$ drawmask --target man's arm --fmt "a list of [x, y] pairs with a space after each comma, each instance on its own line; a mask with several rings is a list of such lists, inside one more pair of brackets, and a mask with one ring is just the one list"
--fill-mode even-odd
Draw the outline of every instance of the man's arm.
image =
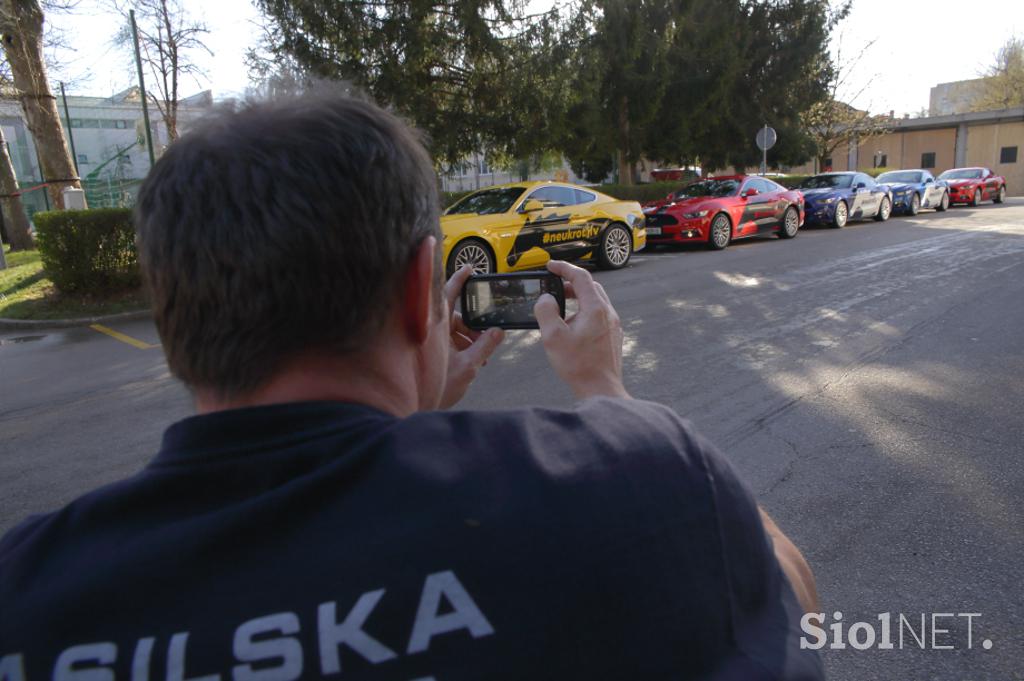
[[766, 532], [772, 541], [776, 558], [789, 581], [801, 606], [805, 612], [819, 612], [819, 601], [814, 576], [809, 565], [799, 550], [793, 543], [779, 528], [763, 508], [759, 507], [761, 518]]

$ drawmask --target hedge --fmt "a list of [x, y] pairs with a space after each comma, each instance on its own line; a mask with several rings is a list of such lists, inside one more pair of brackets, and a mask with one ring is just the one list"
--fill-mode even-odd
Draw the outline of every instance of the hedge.
[[37, 233], [37, 245], [45, 271], [52, 282], [62, 293], [105, 293], [139, 287], [141, 281], [137, 255], [131, 208], [106, 208], [102, 209], [37, 212], [34, 217]]

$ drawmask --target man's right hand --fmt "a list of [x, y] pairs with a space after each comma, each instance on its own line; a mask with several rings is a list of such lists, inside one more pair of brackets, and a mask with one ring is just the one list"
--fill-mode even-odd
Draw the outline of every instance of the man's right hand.
[[552, 366], [561, 379], [566, 382], [579, 399], [595, 396], [629, 397], [622, 383], [622, 358], [623, 334], [619, 318], [602, 286], [594, 280], [587, 270], [562, 261], [549, 261], [546, 268], [566, 281], [566, 296], [577, 299], [578, 311], [566, 321], [561, 318], [557, 302], [550, 294], [543, 294], [535, 305], [534, 312], [539, 325], [545, 350]]

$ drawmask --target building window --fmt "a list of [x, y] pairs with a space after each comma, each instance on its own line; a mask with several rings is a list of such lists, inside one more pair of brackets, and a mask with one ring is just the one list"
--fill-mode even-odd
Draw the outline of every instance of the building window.
[[936, 157], [935, 152], [926, 152], [922, 153], [921, 160], [921, 167], [925, 169], [936, 168]]
[[127, 127], [128, 121], [122, 120], [117, 120], [116, 123], [116, 128], [119, 129], [126, 129]]
[[83, 127], [81, 119], [71, 119], [71, 127], [74, 128], [79, 128]]
[[882, 168], [887, 167], [887, 154], [878, 154], [875, 158], [875, 165], [874, 167], [878, 168]]
[[79, 163], [81, 164], [85, 164], [89, 163], [88, 156], [85, 154], [78, 154], [77, 157]]
[[1011, 147], [1002, 147], [1000, 155], [1000, 163], [1004, 164], [1017, 163], [1017, 154], [1018, 146], [1013, 146]]

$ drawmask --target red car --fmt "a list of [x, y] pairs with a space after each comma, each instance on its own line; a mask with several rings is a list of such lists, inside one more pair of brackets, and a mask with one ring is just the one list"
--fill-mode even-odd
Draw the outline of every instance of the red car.
[[782, 238], [794, 238], [805, 220], [804, 198], [801, 192], [788, 189], [764, 177], [737, 175], [709, 178], [686, 185], [662, 201], [645, 204], [647, 244], [674, 244], [703, 241], [716, 250], [724, 249], [734, 239], [777, 233]]
[[989, 168], [974, 167], [970, 168], [961, 168], [948, 170], [939, 175], [938, 180], [948, 182], [950, 204], [960, 203], [975, 206], [984, 200], [991, 200], [998, 204], [1003, 203], [1006, 195], [1006, 185], [1004, 177], [995, 175]]

